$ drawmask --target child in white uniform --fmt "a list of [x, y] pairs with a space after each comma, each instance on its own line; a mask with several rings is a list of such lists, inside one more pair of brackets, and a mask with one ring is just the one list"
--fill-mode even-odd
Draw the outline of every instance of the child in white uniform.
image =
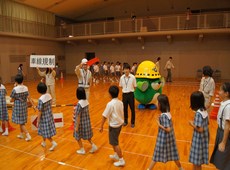
[[222, 100], [221, 105], [219, 109], [217, 119], [218, 127], [216, 135], [216, 139], [214, 149], [211, 158], [210, 162], [214, 164], [215, 165], [217, 169], [224, 170], [229, 170], [230, 168], [230, 120], [230, 82], [226, 82], [225, 84], [224, 82], [220, 88], [219, 95]]
[[109, 143], [113, 146], [114, 154], [109, 156], [112, 160], [113, 159], [117, 160], [117, 162], [114, 162], [114, 166], [123, 166], [125, 165], [125, 161], [123, 158], [122, 152], [120, 147], [119, 144], [119, 137], [123, 123], [124, 123], [123, 104], [117, 97], [118, 97], [119, 92], [119, 88], [116, 86], [110, 86], [109, 90], [110, 96], [111, 94], [112, 99], [107, 105], [102, 115], [102, 121], [101, 125], [100, 132], [103, 132], [103, 126], [106, 120], [107, 119], [108, 119], [109, 125]]

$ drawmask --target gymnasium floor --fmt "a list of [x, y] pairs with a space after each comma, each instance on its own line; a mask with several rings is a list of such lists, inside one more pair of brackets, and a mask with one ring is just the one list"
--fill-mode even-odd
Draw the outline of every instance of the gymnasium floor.
[[[48, 170], [53, 169], [63, 169], [113, 170], [117, 169], [132, 170], [145, 170], [150, 163], [154, 148], [158, 129], [157, 124], [155, 120], [160, 113], [156, 110], [140, 110], [136, 109], [136, 124], [135, 128], [130, 128], [130, 121], [128, 126], [122, 128], [120, 139], [120, 144], [127, 166], [118, 168], [113, 166], [113, 162], [108, 156], [114, 152], [109, 144], [108, 139], [107, 121], [103, 133], [98, 132], [101, 122], [101, 115], [107, 103], [110, 99], [107, 90], [112, 83], [100, 83], [91, 87], [90, 92], [90, 110], [91, 122], [93, 129], [94, 135], [92, 139], [99, 148], [97, 152], [93, 154], [88, 153], [90, 146], [85, 140], [84, 145], [87, 152], [86, 155], [79, 155], [75, 153], [78, 148], [78, 144], [73, 137], [73, 130], [69, 130], [72, 123], [73, 106], [69, 106], [53, 108], [53, 113], [58, 113], [62, 112], [64, 116], [64, 127], [57, 128], [57, 134], [54, 138], [58, 145], [54, 152], [48, 150], [51, 144], [47, 141], [47, 148], [44, 148], [40, 145], [42, 138], [38, 136], [36, 131], [31, 130], [30, 116], [37, 114], [29, 107], [29, 113], [27, 127], [32, 137], [30, 142], [17, 138], [16, 135], [19, 134], [19, 126], [9, 122], [16, 130], [11, 131], [8, 137], [0, 136], [0, 150], [1, 154], [0, 161], [0, 169], [5, 169], [9, 170], [18, 169], [35, 169], [37, 170], [44, 169]], [[164, 86], [163, 92], [169, 96], [171, 111], [180, 158], [181, 163], [185, 170], [191, 170], [193, 165], [188, 162], [191, 140], [193, 131], [188, 122], [193, 119], [194, 114], [189, 107], [189, 98], [191, 93], [199, 88], [199, 81], [178, 80]], [[75, 95], [77, 85], [77, 81], [76, 77], [70, 76], [61, 85], [60, 81], [56, 81], [56, 90], [57, 104], [72, 104], [77, 102]], [[209, 155], [211, 155], [215, 138], [217, 125], [216, 120], [210, 119], [210, 144]], [[28, 86], [30, 94], [33, 99], [38, 99], [40, 95], [36, 91], [36, 86], [39, 80], [23, 83]], [[160, 163], [153, 169], [160, 170], [176, 170], [177, 168], [173, 162], [169, 162], [165, 164]], [[203, 166], [203, 170], [215, 170], [214, 166], [210, 164]], [[5, 84], [9, 96], [14, 84]], [[10, 118], [13, 112], [9, 110]], [[121, 100], [121, 92], [119, 97]], [[138, 103], [136, 101], [136, 108]], [[129, 115], [130, 118], [130, 110]]]

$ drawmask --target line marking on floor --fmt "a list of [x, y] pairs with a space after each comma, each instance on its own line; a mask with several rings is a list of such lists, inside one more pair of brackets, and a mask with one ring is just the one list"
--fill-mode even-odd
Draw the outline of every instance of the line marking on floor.
[[40, 156], [35, 154], [33, 154], [29, 152], [27, 152], [17, 149], [7, 146], [0, 144], [1, 147], [12, 150], [18, 152], [29, 155], [35, 157], [40, 158], [40, 160], [46, 160], [62, 165], [70, 167], [77, 169], [84, 170], [88, 170], [80, 167], [74, 166], [70, 164], [65, 163], [60, 161], [58, 161], [48, 158], [45, 157], [45, 155]]

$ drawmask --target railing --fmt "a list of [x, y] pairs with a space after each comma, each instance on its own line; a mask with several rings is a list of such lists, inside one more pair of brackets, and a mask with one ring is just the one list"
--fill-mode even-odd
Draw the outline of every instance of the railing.
[[230, 12], [224, 12], [222, 13], [215, 13], [201, 14], [191, 15], [190, 20], [186, 24], [186, 16], [184, 15], [164, 16], [160, 17], [156, 17], [137, 19], [133, 20], [131, 19], [100, 22], [86, 23], [77, 24], [61, 26], [57, 28], [57, 37], [79, 36], [103, 35], [110, 34], [120, 34], [124, 33], [143, 32], [167, 31], [171, 30], [200, 29], [211, 29], [226, 28], [230, 28]]
[[85, 23], [69, 25], [59, 26], [55, 27], [55, 26], [25, 20], [21, 20], [4, 16], [0, 16], [0, 33], [3, 32], [21, 35], [23, 36], [25, 35], [41, 37], [50, 38], [56, 38], [69, 37], [70, 35], [75, 37], [80, 36], [106, 35], [112, 34], [133, 33], [151, 32], [175, 30], [194, 29], [209, 29], [230, 28], [230, 12], [225, 12], [221, 13], [211, 13], [195, 15], [191, 15], [191, 18], [186, 25], [186, 15], [176, 15], [156, 17], [142, 18], [138, 18], [134, 20], [128, 19], [109, 21], [101, 22]]
[[18, 20], [20, 19], [4, 16], [0, 16], [0, 32], [4, 32], [17, 34], [22, 35], [36, 36], [43, 37], [51, 38], [55, 38], [56, 34], [56, 30], [55, 26], [51, 25], [34, 22], [26, 20]]

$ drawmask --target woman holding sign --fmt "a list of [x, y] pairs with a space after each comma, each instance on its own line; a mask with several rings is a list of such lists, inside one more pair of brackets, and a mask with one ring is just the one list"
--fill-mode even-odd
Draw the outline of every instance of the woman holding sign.
[[41, 70], [37, 67], [38, 74], [43, 77], [45, 77], [45, 82], [47, 86], [47, 91], [50, 95], [51, 93], [52, 99], [52, 104], [55, 105], [56, 105], [56, 101], [55, 86], [55, 78], [56, 74], [55, 70], [52, 69], [54, 68], [47, 68], [46, 71], [39, 71]]

